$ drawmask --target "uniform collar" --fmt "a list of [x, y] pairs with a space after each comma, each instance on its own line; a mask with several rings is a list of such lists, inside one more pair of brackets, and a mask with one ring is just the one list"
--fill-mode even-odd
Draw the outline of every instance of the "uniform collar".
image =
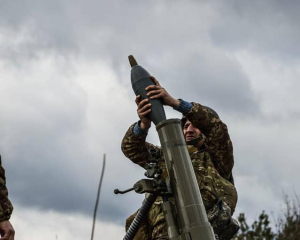
[[202, 146], [199, 148], [196, 147], [192, 145], [187, 145], [189, 153], [190, 154], [196, 153], [197, 152], [201, 152], [205, 150], [205, 146], [203, 143]]

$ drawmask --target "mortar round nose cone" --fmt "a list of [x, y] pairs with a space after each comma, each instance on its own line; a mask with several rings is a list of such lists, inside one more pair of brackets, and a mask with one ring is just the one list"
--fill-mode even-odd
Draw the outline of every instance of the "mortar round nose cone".
[[135, 59], [132, 55], [129, 55], [128, 57], [131, 67], [135, 67], [134, 66], [138, 65]]

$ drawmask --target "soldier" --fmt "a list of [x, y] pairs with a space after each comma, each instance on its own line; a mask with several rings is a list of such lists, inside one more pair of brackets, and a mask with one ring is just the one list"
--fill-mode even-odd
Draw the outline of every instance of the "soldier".
[[[209, 221], [214, 229], [215, 234], [219, 235], [219, 238], [225, 240], [230, 239], [237, 232], [238, 228], [237, 222], [231, 218], [236, 206], [237, 200], [237, 195], [232, 174], [232, 170], [234, 163], [232, 142], [231, 142], [226, 125], [221, 121], [217, 113], [212, 109], [197, 103], [190, 103], [183, 100], [173, 98], [159, 83], [153, 76], [152, 78], [156, 85], [147, 86], [148, 96], [152, 99], [158, 98], [162, 99], [164, 105], [172, 107], [183, 114], [182, 122], [183, 132], [188, 148], [202, 197], [208, 216]], [[132, 125], [130, 127], [122, 141], [122, 150], [126, 157], [135, 163], [143, 167], [150, 159], [149, 149], [156, 148], [158, 157], [163, 160], [161, 148], [145, 141], [148, 131], [151, 126], [151, 121], [147, 116], [151, 110], [151, 104], [148, 99], [140, 100], [140, 96], [136, 96], [136, 103], [138, 107], [137, 112], [140, 120]], [[150, 210], [148, 215], [137, 234], [134, 240], [163, 240], [168, 239], [167, 230], [161, 204], [163, 200], [159, 196]], [[163, 172], [164, 178], [167, 174], [164, 161], [162, 160], [159, 164]], [[128, 228], [135, 215], [134, 214], [126, 220], [126, 228]]]
[[14, 240], [15, 231], [14, 230], [9, 220], [13, 210], [13, 206], [8, 198], [8, 191], [6, 187], [6, 183], [5, 172], [4, 168], [2, 167], [1, 158], [1, 154], [0, 157], [0, 232], [1, 236], [0, 240]]

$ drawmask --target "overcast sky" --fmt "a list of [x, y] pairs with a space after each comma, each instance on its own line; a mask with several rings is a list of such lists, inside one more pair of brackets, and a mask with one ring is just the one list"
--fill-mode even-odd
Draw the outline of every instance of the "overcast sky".
[[[299, 1], [283, 1], [277, 0], [255, 1], [162, 0], [158, 1], [118, 0], [109, 1], [99, 0], [51, 0], [0, 0], [0, 149], [3, 165], [6, 170], [9, 195], [15, 207], [11, 220], [19, 240], [90, 239], [93, 212], [102, 165], [103, 153], [107, 154], [107, 162], [101, 194], [95, 235], [95, 239], [119, 240], [123, 238], [125, 218], [140, 207], [143, 197], [134, 193], [117, 196], [112, 193], [115, 188], [126, 189], [143, 177], [144, 171], [124, 157], [120, 148], [121, 141], [129, 126], [137, 120], [135, 98], [130, 83], [130, 67], [126, 56], [133, 54], [138, 62], [157, 78], [173, 97], [201, 103], [215, 109], [227, 125], [233, 142], [235, 159], [234, 176], [239, 196], [235, 217], [241, 212], [245, 212], [250, 224], [264, 209], [269, 214], [280, 215], [284, 206], [284, 194], [300, 194], [299, 177], [300, 163], [298, 157], [300, 120], [300, 60]], [[160, 144], [154, 127], [149, 134], [148, 140], [153, 143]], [[167, 117], [181, 118], [181, 114], [166, 108]]]

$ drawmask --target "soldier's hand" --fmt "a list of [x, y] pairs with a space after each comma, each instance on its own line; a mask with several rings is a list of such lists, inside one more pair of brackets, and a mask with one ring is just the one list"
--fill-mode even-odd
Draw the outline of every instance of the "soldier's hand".
[[14, 230], [10, 222], [8, 221], [4, 221], [0, 222], [0, 232], [1, 236], [0, 240], [14, 240], [15, 231]]
[[149, 129], [151, 125], [151, 121], [147, 116], [151, 111], [151, 104], [148, 99], [143, 99], [145, 100], [140, 101], [140, 95], [138, 95], [135, 101], [138, 107], [137, 112], [138, 115], [141, 121], [140, 127], [143, 129]]
[[152, 75], [151, 78], [155, 83], [157, 85], [151, 85], [149, 86], [144, 90], [148, 91], [147, 96], [151, 97], [150, 98], [150, 99], [161, 98], [164, 105], [170, 106], [174, 108], [176, 108], [179, 106], [180, 102], [179, 100], [172, 97], [159, 83]]

